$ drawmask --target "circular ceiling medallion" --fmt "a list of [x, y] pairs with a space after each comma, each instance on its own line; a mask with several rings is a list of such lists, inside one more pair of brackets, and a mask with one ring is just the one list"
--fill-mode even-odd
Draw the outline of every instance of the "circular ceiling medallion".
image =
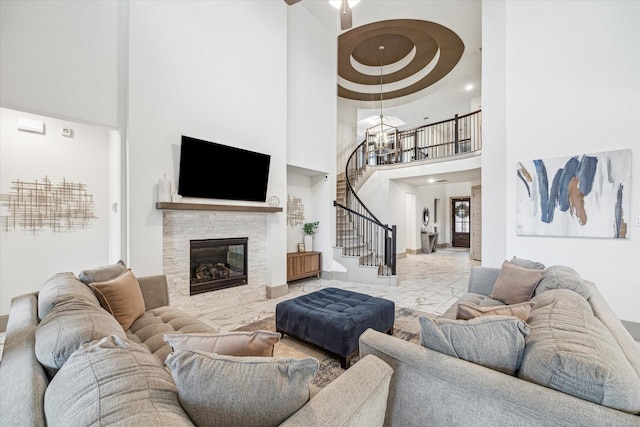
[[[459, 36], [446, 27], [429, 21], [402, 19], [377, 22], [355, 28], [340, 35], [338, 39], [338, 75], [342, 79], [338, 86], [338, 97], [363, 101], [381, 100], [381, 85], [394, 86], [382, 94], [383, 99], [397, 98], [417, 92], [430, 86], [446, 76], [458, 63], [464, 51], [464, 45]], [[365, 72], [366, 67], [377, 67], [377, 73]]]

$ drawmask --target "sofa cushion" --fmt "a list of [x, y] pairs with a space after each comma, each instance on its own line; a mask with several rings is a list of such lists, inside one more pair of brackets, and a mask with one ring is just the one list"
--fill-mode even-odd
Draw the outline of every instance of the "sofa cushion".
[[455, 320], [443, 318], [437, 318], [419, 317], [421, 328], [421, 345], [448, 355], [469, 361], [513, 376], [521, 363], [525, 342], [525, 338], [529, 333], [529, 329], [526, 323], [516, 317], [496, 316], [487, 316], [466, 320]]
[[135, 321], [127, 331], [127, 337], [134, 342], [141, 343], [163, 363], [167, 355], [172, 351], [171, 346], [164, 342], [164, 335], [174, 333], [219, 333], [218, 329], [208, 325], [194, 317], [175, 307], [165, 306], [147, 311]]
[[56, 426], [69, 425], [94, 425], [143, 426], [159, 425], [184, 426], [193, 425], [180, 404], [176, 387], [169, 374], [158, 360], [139, 345], [116, 336], [108, 336], [99, 341], [83, 345], [80, 349], [73, 354], [50, 383], [46, 391], [44, 401], [46, 421], [48, 425]]
[[514, 316], [526, 322], [529, 316], [532, 306], [535, 304], [531, 302], [525, 302], [517, 304], [488, 307], [483, 307], [462, 303], [457, 303], [457, 312], [456, 319], [469, 320], [478, 317], [494, 315], [507, 316]]
[[544, 274], [544, 270], [524, 268], [508, 261], [504, 261], [493, 289], [491, 297], [507, 304], [515, 304], [529, 301], [533, 293], [535, 288]]
[[528, 320], [532, 332], [527, 339], [522, 364], [518, 373], [519, 377], [605, 406], [632, 413], [640, 413], [640, 379], [609, 331], [594, 314], [588, 302], [581, 295], [569, 290], [559, 289], [542, 292], [531, 300], [537, 303]]
[[588, 299], [590, 293], [587, 285], [576, 271], [569, 266], [555, 265], [547, 268], [545, 271], [543, 276], [535, 290], [534, 295], [537, 295], [548, 290], [555, 289], [567, 289], [575, 292], [581, 295], [586, 299]]
[[123, 260], [119, 260], [117, 263], [109, 265], [97, 267], [93, 269], [85, 270], [81, 271], [79, 275], [79, 279], [86, 284], [89, 284], [95, 282], [102, 282], [107, 281], [120, 275], [126, 270], [126, 266]]
[[165, 363], [170, 368], [177, 387], [181, 403], [195, 424], [200, 427], [211, 426], [274, 426], [280, 424], [304, 405], [310, 399], [310, 383], [317, 373], [319, 366], [318, 360], [310, 357], [302, 359], [259, 357], [237, 357], [196, 351], [182, 350], [169, 355]]
[[120, 275], [110, 280], [101, 282], [93, 282], [89, 284], [99, 301], [102, 307], [115, 317], [124, 330], [128, 330], [132, 323], [145, 312], [145, 305], [143, 296], [137, 279], [131, 270], [128, 269]]
[[259, 330], [254, 332], [230, 332], [217, 334], [205, 333], [165, 334], [164, 341], [171, 346], [174, 352], [181, 350], [201, 351], [225, 355], [242, 356], [258, 356], [269, 357], [273, 356], [273, 351], [275, 345], [282, 335], [276, 332], [264, 331]]
[[125, 332], [119, 323], [107, 312], [101, 307], [93, 305], [81, 300], [63, 302], [56, 305], [40, 323], [36, 329], [35, 353], [40, 363], [47, 368], [50, 375], [54, 375], [65, 363], [70, 356], [75, 351], [83, 344], [112, 335], [116, 335], [122, 338], [126, 337]]
[[91, 305], [98, 307], [100, 306], [99, 302], [93, 292], [72, 273], [68, 272], [56, 274], [44, 283], [38, 294], [38, 319], [42, 321], [57, 303], [74, 300], [81, 300]]

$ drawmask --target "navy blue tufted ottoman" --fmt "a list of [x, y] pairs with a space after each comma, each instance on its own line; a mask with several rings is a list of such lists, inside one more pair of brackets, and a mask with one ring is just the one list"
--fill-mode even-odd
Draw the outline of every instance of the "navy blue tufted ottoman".
[[320, 347], [337, 355], [340, 359], [341, 367], [346, 370], [349, 366], [351, 358], [358, 353], [359, 337], [368, 327], [381, 332], [392, 334], [395, 315], [395, 306], [393, 301], [364, 294], [335, 288], [326, 288], [296, 298], [278, 303], [276, 307], [276, 330]]

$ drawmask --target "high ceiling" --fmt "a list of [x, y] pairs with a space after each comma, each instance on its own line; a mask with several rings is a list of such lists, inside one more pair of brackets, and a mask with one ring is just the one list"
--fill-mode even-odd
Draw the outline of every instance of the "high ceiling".
[[[481, 86], [481, 2], [475, 0], [467, 1], [420, 0], [400, 1], [361, 0], [352, 10], [353, 24], [352, 30], [340, 31], [338, 12], [325, 1], [305, 0], [297, 4], [306, 8], [328, 28], [335, 31], [339, 38], [340, 86], [340, 96], [358, 107], [358, 120], [380, 115], [381, 72], [380, 61], [383, 61], [383, 111], [385, 116], [395, 116], [407, 123], [399, 129], [408, 129], [450, 118], [457, 114], [465, 114], [480, 105]], [[464, 46], [461, 56], [456, 52], [456, 39]], [[381, 57], [378, 47], [386, 44]], [[360, 125], [359, 134], [364, 132]]]

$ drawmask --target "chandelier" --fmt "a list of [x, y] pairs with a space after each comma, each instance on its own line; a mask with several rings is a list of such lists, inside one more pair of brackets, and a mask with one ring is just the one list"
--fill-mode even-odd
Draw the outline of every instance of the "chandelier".
[[383, 111], [383, 60], [382, 55], [385, 48], [384, 45], [380, 45], [378, 49], [380, 53], [380, 112], [379, 116], [369, 118], [370, 127], [366, 130], [368, 142], [375, 144], [375, 148], [378, 155], [383, 155], [388, 154], [392, 151], [395, 151], [395, 143], [397, 139], [397, 127], [394, 126], [394, 122], [405, 123], [394, 117], [384, 116]]

